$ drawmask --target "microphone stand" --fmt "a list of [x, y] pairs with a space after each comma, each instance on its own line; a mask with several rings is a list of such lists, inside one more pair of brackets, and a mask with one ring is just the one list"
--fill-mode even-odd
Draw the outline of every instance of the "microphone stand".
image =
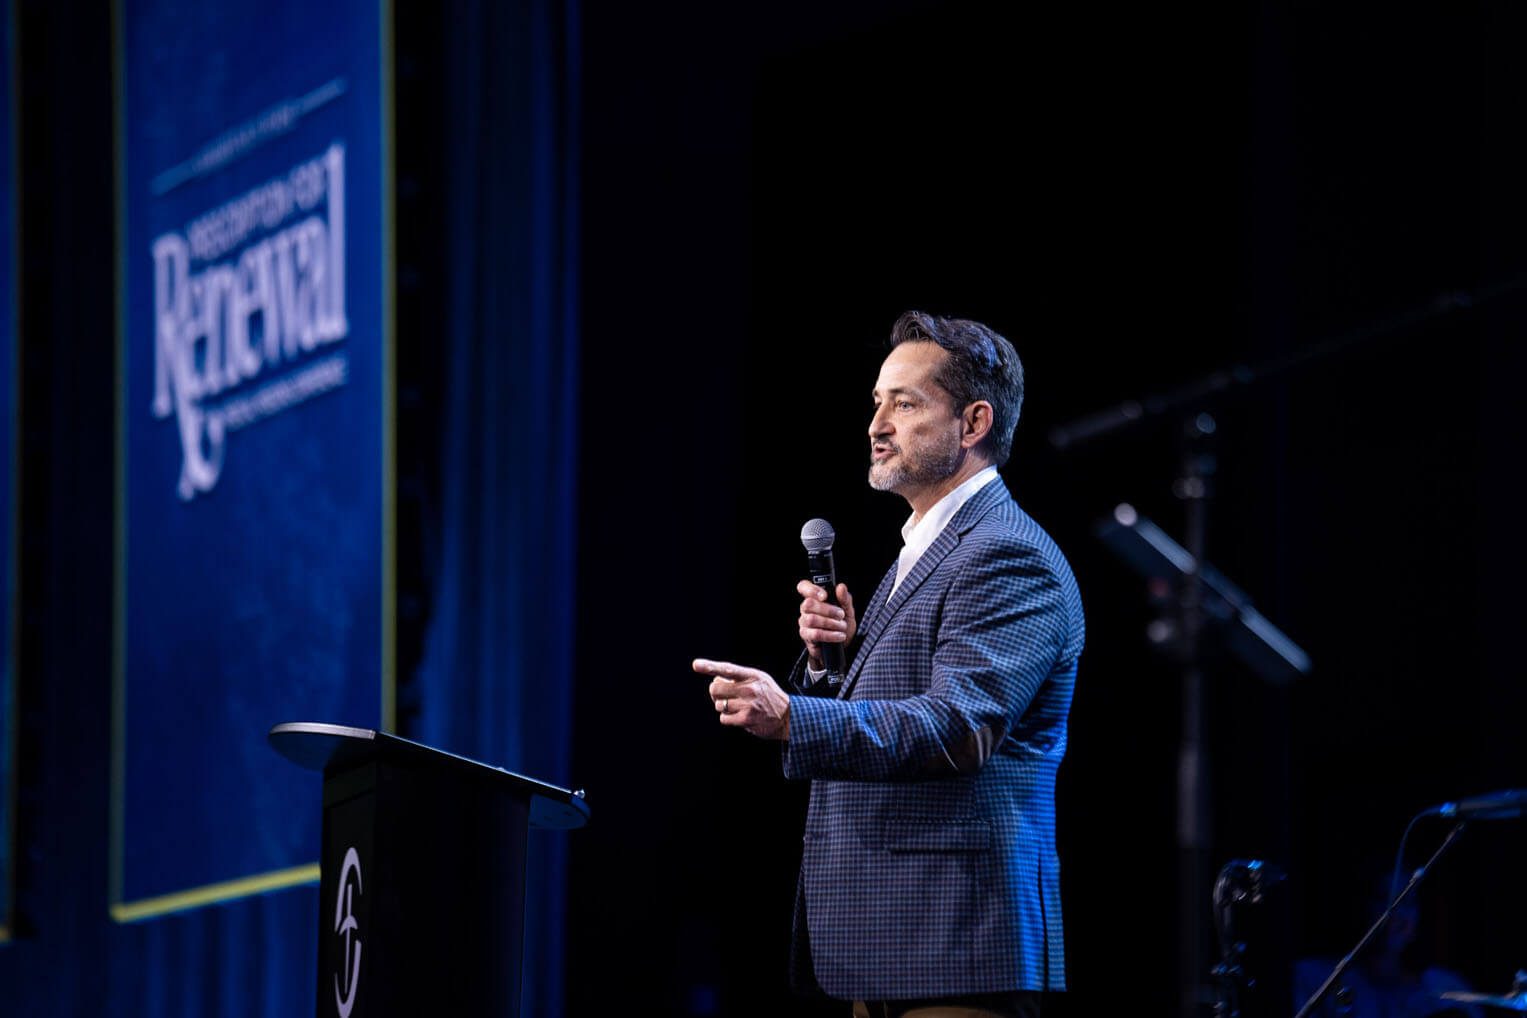
[[1351, 967], [1359, 955], [1376, 936], [1389, 920], [1395, 910], [1417, 887], [1434, 864], [1466, 827], [1465, 821], [1458, 821], [1424, 865], [1414, 872], [1411, 879], [1364, 934], [1355, 947], [1340, 960], [1324, 982], [1296, 1013], [1295, 1018], [1309, 1018], [1342, 977]]
[[1444, 291], [1421, 303], [1347, 333], [1326, 338], [1293, 353], [1251, 364], [1234, 364], [1168, 390], [1124, 402], [1052, 428], [1047, 437], [1052, 450], [1063, 454], [1085, 443], [1112, 436], [1152, 418], [1180, 412], [1188, 422], [1182, 470], [1173, 488], [1187, 504], [1186, 548], [1195, 563], [1181, 583], [1178, 602], [1177, 634], [1182, 673], [1181, 733], [1177, 780], [1177, 832], [1179, 885], [1180, 1010], [1183, 1018], [1196, 1018], [1206, 1000], [1199, 967], [1207, 960], [1204, 893], [1209, 817], [1204, 754], [1203, 674], [1198, 661], [1203, 612], [1201, 568], [1206, 520], [1207, 477], [1214, 469], [1213, 457], [1197, 448], [1214, 429], [1214, 419], [1200, 409], [1232, 391], [1256, 386], [1327, 359], [1410, 330], [1444, 316], [1465, 311], [1527, 288], [1527, 271], [1477, 287], [1472, 291]]
[[1239, 938], [1235, 923], [1236, 907], [1243, 904], [1261, 904], [1268, 888], [1284, 879], [1284, 874], [1259, 860], [1238, 860], [1229, 861], [1220, 871], [1214, 885], [1213, 900], [1222, 961], [1211, 972], [1219, 983], [1219, 995], [1214, 1010], [1214, 1018], [1241, 1018], [1241, 1000], [1243, 992], [1255, 985], [1246, 968], [1247, 945]]
[[1202, 967], [1206, 958], [1204, 882], [1207, 875], [1208, 835], [1211, 825], [1205, 740], [1204, 678], [1201, 662], [1202, 633], [1204, 620], [1202, 575], [1207, 531], [1209, 480], [1216, 466], [1213, 454], [1207, 447], [1216, 422], [1205, 412], [1190, 417], [1184, 425], [1181, 471], [1173, 486], [1174, 494], [1185, 503], [1185, 547], [1194, 562], [1179, 584], [1177, 609], [1178, 637], [1177, 649], [1181, 670], [1180, 734], [1177, 767], [1177, 825], [1179, 905], [1179, 999], [1182, 1018], [1194, 1018], [1201, 1013], [1203, 995]]
[[1252, 387], [1367, 344], [1527, 288], [1527, 271], [1477, 288], [1473, 291], [1443, 291], [1429, 300], [1352, 331], [1317, 342], [1291, 354], [1252, 364], [1236, 364], [1165, 391], [1130, 400], [1052, 428], [1048, 436], [1051, 449], [1064, 453], [1084, 443], [1116, 434], [1151, 418], [1180, 412], [1188, 422], [1182, 470], [1173, 487], [1186, 506], [1186, 548], [1195, 563], [1180, 585], [1176, 620], [1181, 669], [1181, 727], [1177, 781], [1177, 832], [1179, 886], [1180, 1004], [1182, 1018], [1195, 1018], [1205, 1002], [1199, 967], [1206, 959], [1204, 884], [1210, 821], [1204, 755], [1204, 679], [1199, 663], [1200, 630], [1203, 624], [1201, 565], [1206, 524], [1207, 477], [1215, 469], [1212, 456], [1196, 447], [1214, 430], [1214, 420], [1200, 409], [1233, 390]]
[[1233, 364], [1164, 391], [1150, 393], [1080, 417], [1052, 428], [1047, 435], [1050, 447], [1059, 453], [1128, 429], [1141, 422], [1175, 412], [1203, 406], [1233, 390], [1250, 388], [1379, 340], [1384, 340], [1450, 314], [1467, 311], [1496, 299], [1527, 288], [1527, 271], [1477, 288], [1473, 291], [1442, 291], [1427, 301], [1345, 333], [1329, 336], [1295, 352], [1257, 362]]

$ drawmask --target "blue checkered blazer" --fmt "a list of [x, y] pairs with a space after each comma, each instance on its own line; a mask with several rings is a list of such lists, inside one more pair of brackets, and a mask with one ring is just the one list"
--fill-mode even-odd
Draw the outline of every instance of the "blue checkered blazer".
[[[999, 477], [971, 497], [915, 565], [887, 604], [894, 567], [866, 603], [842, 687], [823, 695], [792, 696], [785, 776], [812, 780], [795, 917], [794, 983], [846, 999], [893, 999], [955, 994], [1064, 988], [1063, 949], [1053, 792], [1084, 633], [1083, 609], [1071, 568], [1049, 536], [1016, 505]], [[804, 692], [804, 655], [789, 681]]]

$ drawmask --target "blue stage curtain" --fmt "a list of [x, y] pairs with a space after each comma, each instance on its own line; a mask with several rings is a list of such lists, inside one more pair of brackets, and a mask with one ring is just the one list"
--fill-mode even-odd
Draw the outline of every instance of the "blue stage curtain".
[[[447, 367], [437, 547], [429, 549], [431, 617], [416, 682], [419, 713], [409, 732], [421, 741], [554, 783], [568, 784], [573, 673], [577, 438], [577, 10], [559, 0], [457, 0], [451, 6], [446, 108], [448, 306], [436, 337], [400, 337], [400, 342], [437, 342]], [[528, 865], [522, 1014], [551, 1017], [562, 1014], [562, 953], [569, 833], [532, 833]]]
[[[0, 947], [0, 1014], [276, 1018], [314, 1013], [318, 924], [317, 889], [303, 887], [122, 927], [106, 918], [106, 860], [110, 726], [114, 314], [111, 300], [79, 300], [77, 289], [51, 281], [112, 278], [111, 244], [93, 241], [112, 220], [109, 22], [38, 2], [27, 7], [32, 59], [25, 74], [36, 124], [70, 124], [70, 131], [33, 131], [29, 203], [34, 218], [22, 282], [31, 281], [29, 386], [42, 392], [29, 423], [35, 469], [30, 555], [43, 561], [27, 615], [31, 654], [22, 719], [29, 746], [18, 802], [25, 822], [19, 909], [26, 920], [13, 943]], [[432, 608], [423, 661], [412, 683], [419, 710], [406, 735], [558, 783], [568, 783], [573, 633], [577, 336], [576, 8], [553, 0], [468, 0], [450, 4], [452, 60], [443, 117], [449, 117], [449, 272], [455, 281], [439, 331], [398, 341], [434, 344], [449, 372], [436, 538], [431, 549]], [[549, 1018], [563, 1014], [562, 955], [567, 840], [577, 834], [543, 833], [531, 836], [522, 1015]]]

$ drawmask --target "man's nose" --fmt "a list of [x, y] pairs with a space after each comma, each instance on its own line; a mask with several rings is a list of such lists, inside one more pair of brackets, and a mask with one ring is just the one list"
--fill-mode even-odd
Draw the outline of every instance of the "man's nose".
[[868, 433], [871, 438], [888, 434], [893, 430], [889, 418], [889, 403], [877, 406], [868, 427]]

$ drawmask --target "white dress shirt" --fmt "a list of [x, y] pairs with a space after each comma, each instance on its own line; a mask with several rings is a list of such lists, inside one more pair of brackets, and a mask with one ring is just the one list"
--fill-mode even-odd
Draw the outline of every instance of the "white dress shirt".
[[953, 517], [973, 495], [999, 475], [996, 466], [988, 466], [945, 495], [920, 518], [914, 513], [902, 527], [904, 546], [899, 555], [896, 577], [888, 600]]

